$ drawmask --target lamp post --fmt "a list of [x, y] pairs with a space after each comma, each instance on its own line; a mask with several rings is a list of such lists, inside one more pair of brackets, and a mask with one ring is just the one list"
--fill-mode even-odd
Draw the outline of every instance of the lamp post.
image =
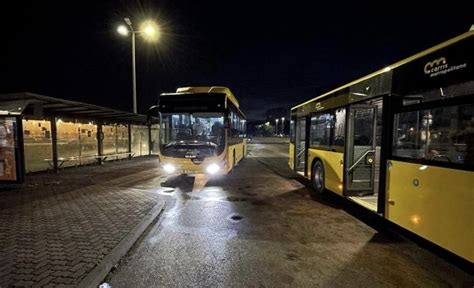
[[275, 119], [276, 125], [275, 130], [275, 134], [278, 135], [278, 120], [280, 119]]
[[281, 118], [282, 124], [282, 130], [281, 128], [282, 131], [283, 136], [284, 134], [284, 123], [285, 117], [283, 117]]
[[117, 32], [123, 36], [128, 36], [129, 32], [132, 37], [132, 78], [133, 100], [133, 113], [137, 115], [137, 100], [136, 93], [137, 95], [136, 86], [136, 71], [135, 48], [135, 42], [136, 34], [142, 34], [146, 40], [154, 41], [158, 39], [159, 33], [157, 25], [152, 21], [148, 20], [140, 25], [140, 30], [135, 30], [130, 19], [128, 18], [124, 18], [124, 22], [128, 25], [121, 25], [117, 28]]

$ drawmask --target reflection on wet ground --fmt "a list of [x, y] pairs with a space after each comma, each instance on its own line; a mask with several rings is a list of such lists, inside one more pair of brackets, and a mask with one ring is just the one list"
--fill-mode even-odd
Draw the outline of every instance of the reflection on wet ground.
[[[288, 168], [286, 155], [288, 146], [284, 144], [257, 144], [249, 145], [250, 155], [239, 164], [232, 173], [222, 177], [192, 176], [175, 176], [152, 180], [142, 187], [153, 187], [167, 198], [167, 209], [160, 221], [137, 246], [119, 268], [108, 279], [114, 287], [147, 287], [151, 286], [170, 287], [214, 286], [221, 287], [279, 287], [284, 286], [307, 287], [398, 287], [402, 286], [433, 287], [460, 286], [472, 280], [470, 276], [435, 255], [400, 237], [378, 232], [347, 213], [339, 202], [331, 197], [314, 199], [310, 197], [308, 188], [300, 182]], [[167, 194], [163, 191], [172, 187], [173, 191]]]

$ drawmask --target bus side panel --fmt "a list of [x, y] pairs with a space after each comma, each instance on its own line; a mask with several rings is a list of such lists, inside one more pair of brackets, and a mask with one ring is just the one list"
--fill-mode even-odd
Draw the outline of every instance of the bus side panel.
[[248, 145], [247, 138], [244, 138], [243, 143], [243, 147], [242, 149], [243, 153], [242, 158], [245, 158], [247, 156], [248, 150]]
[[291, 170], [294, 170], [294, 145], [295, 144], [291, 143], [289, 145], [289, 157], [288, 164]]
[[391, 221], [474, 263], [474, 250], [473, 246], [474, 234], [474, 227], [473, 223], [474, 215], [474, 190], [473, 186], [474, 172], [423, 165], [390, 160], [392, 165], [387, 172], [387, 192], [386, 217]]
[[244, 145], [244, 143], [236, 143], [238, 144], [233, 144], [228, 146], [228, 167], [229, 167], [228, 171], [232, 170], [233, 161], [234, 155], [234, 150], [235, 152], [235, 160], [236, 164], [243, 159]]
[[[343, 153], [337, 152], [326, 151], [313, 149], [310, 148], [308, 151], [308, 163], [312, 166], [313, 161], [316, 157], [321, 159], [323, 161], [325, 177], [325, 185], [327, 189], [339, 195], [343, 195], [343, 165], [341, 164], [343, 160]], [[310, 165], [308, 169], [310, 177], [311, 177], [312, 170]]]
[[234, 151], [236, 145], [228, 145], [227, 149], [227, 164], [228, 170], [226, 171], [230, 172], [232, 170], [233, 166], [233, 159], [234, 155], [233, 151]]
[[236, 153], [237, 163], [239, 163], [243, 158], [244, 144], [243, 142], [238, 144], [237, 143], [235, 150], [236, 148]]

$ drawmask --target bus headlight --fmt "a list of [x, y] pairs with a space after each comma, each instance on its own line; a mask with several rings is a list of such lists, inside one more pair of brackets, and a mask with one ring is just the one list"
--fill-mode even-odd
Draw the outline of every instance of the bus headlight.
[[212, 174], [213, 174], [217, 173], [220, 169], [219, 165], [215, 163], [213, 163], [209, 165], [206, 169], [207, 173]]
[[163, 170], [164, 168], [165, 172], [169, 173], [173, 173], [176, 169], [176, 167], [172, 164], [166, 163], [168, 164], [164, 164], [163, 166]]

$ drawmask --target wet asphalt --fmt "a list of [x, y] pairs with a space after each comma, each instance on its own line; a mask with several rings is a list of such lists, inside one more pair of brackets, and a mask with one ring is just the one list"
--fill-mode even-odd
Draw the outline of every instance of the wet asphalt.
[[[352, 215], [333, 197], [314, 199], [310, 197], [309, 190], [287, 167], [287, 144], [269, 144], [255, 143], [249, 145], [249, 155], [228, 175], [216, 178], [196, 177], [167, 177], [160, 175], [137, 185], [137, 189], [153, 189], [166, 200], [166, 209], [157, 222], [150, 227], [129, 253], [109, 275], [105, 281], [113, 287], [473, 287], [474, 277], [431, 252], [396, 234], [377, 231]], [[175, 189], [165, 189], [161, 185]]]

